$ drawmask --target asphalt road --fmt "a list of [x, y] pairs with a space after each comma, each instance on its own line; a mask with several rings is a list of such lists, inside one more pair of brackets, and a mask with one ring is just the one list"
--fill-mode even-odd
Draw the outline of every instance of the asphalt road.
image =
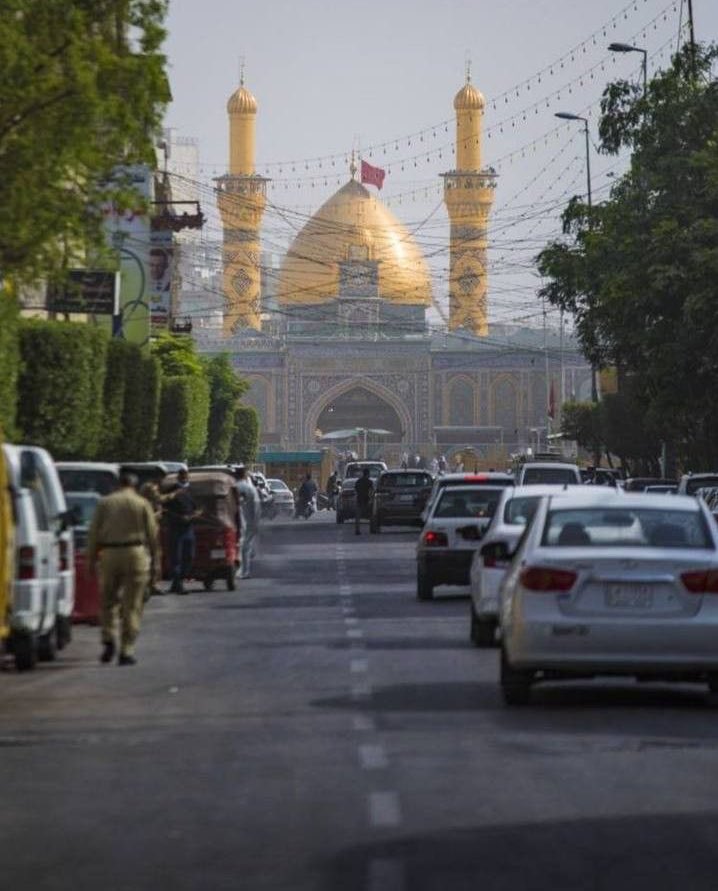
[[264, 528], [255, 576], [232, 593], [219, 590], [153, 598], [147, 608], [135, 667], [100, 666], [97, 629], [82, 628], [58, 661], [23, 676], [9, 670], [0, 675], [0, 885], [3, 889], [135, 891], [173, 889], [285, 889], [293, 891], [559, 891], [716, 890], [718, 884], [718, 707], [701, 687], [589, 683], [541, 688], [529, 708], [506, 709], [498, 695], [496, 651], [479, 651], [468, 643], [468, 598], [457, 589], [440, 588], [430, 604], [415, 601], [413, 550], [416, 532], [392, 529], [359, 538], [324, 514], [307, 521], [276, 523]]

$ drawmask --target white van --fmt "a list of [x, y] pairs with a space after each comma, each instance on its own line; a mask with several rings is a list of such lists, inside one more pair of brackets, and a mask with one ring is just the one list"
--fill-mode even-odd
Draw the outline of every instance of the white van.
[[49, 452], [39, 447], [22, 445], [18, 447], [22, 449], [23, 454], [31, 453], [34, 457], [34, 461], [38, 484], [43, 491], [50, 513], [51, 525], [57, 536], [59, 552], [59, 584], [57, 598], [56, 642], [58, 649], [62, 649], [71, 640], [72, 628], [72, 617], [75, 599], [75, 572], [74, 533], [67, 514], [67, 507], [63, 487], [55, 464]]
[[521, 466], [517, 475], [516, 486], [539, 485], [581, 485], [582, 481], [580, 471], [577, 465], [573, 464], [554, 461], [528, 461]]
[[35, 476], [28, 471], [29, 464], [35, 465], [33, 458], [23, 464], [23, 447], [5, 444], [3, 449], [9, 472], [16, 526], [15, 543], [16, 567], [12, 606], [10, 616], [10, 633], [6, 644], [15, 657], [16, 666], [20, 671], [34, 668], [38, 658], [50, 660], [54, 658], [57, 644], [56, 634], [57, 602], [60, 569], [59, 560], [60, 548], [52, 513], [42, 486], [32, 481]]

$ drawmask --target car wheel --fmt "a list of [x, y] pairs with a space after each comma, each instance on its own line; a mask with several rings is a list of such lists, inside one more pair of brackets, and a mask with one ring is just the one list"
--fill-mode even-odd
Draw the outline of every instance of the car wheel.
[[421, 601], [427, 601], [433, 599], [433, 583], [430, 576], [424, 567], [419, 566], [417, 569], [417, 599]]
[[234, 566], [232, 566], [227, 568], [225, 581], [226, 585], [228, 591], [234, 591], [236, 588], [236, 570]]
[[513, 668], [509, 662], [503, 647], [501, 647], [500, 682], [505, 705], [525, 705], [529, 703], [531, 692], [531, 685], [533, 678], [533, 672], [528, 670], [521, 670]]
[[56, 644], [57, 650], [63, 650], [67, 644], [71, 642], [72, 638], [72, 626], [70, 618], [65, 616], [58, 616], [56, 620]]
[[206, 576], [203, 580], [204, 591], [211, 591], [213, 587], [214, 581], [214, 576]]
[[471, 602], [470, 611], [471, 616], [470, 637], [473, 643], [478, 647], [491, 647], [495, 644], [496, 630], [496, 624], [493, 620], [479, 619], [475, 612], [473, 604]]
[[18, 671], [25, 671], [34, 669], [37, 663], [38, 655], [37, 641], [34, 635], [30, 634], [19, 634], [12, 637], [12, 649], [15, 661], [15, 666]]

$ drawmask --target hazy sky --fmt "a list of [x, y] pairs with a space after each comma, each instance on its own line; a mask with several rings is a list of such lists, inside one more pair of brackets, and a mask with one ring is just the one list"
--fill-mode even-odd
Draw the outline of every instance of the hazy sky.
[[[227, 98], [238, 85], [239, 59], [244, 56], [246, 83], [258, 99], [258, 171], [274, 178], [263, 232], [265, 248], [281, 254], [304, 219], [349, 177], [344, 156], [358, 142], [366, 159], [389, 170], [381, 196], [413, 231], [433, 266], [435, 296], [441, 306], [446, 298], [448, 220], [440, 198], [438, 174], [453, 167], [453, 96], [463, 83], [467, 53], [472, 61], [472, 80], [486, 96], [484, 159], [500, 173], [491, 231], [491, 320], [537, 324], [541, 314], [533, 293], [537, 284], [530, 260], [557, 228], [558, 213], [570, 195], [585, 192], [585, 149], [580, 125], [558, 122], [554, 111], [591, 112], [594, 139], [597, 106], [604, 84], [615, 77], [638, 77], [641, 56], [610, 54], [606, 48], [610, 41], [632, 42], [649, 50], [649, 72], [666, 65], [677, 43], [680, 16], [685, 23], [685, 1], [651, 0], [506, 0], [490, 3], [479, 0], [368, 0], [350, 5], [342, 0], [171, 0], [167, 45], [173, 100], [166, 122], [180, 133], [200, 140], [204, 203], [211, 203], [211, 178], [223, 172], [227, 162]], [[718, 2], [694, 0], [698, 40], [718, 38]], [[620, 171], [615, 159], [593, 155], [593, 186], [598, 198], [611, 184], [605, 173]], [[213, 220], [205, 236], [215, 239], [220, 232]]]

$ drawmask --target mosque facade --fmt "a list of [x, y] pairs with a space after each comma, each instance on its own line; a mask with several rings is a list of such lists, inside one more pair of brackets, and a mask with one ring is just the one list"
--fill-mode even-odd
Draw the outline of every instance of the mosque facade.
[[246, 399], [260, 411], [263, 447], [275, 450], [302, 450], [332, 443], [353, 447], [338, 432], [357, 428], [367, 431], [356, 449], [395, 462], [404, 451], [431, 456], [473, 452], [479, 464], [499, 464], [518, 449], [545, 445], [550, 407], [564, 398], [589, 398], [592, 372], [573, 341], [541, 330], [488, 327], [487, 240], [496, 186], [496, 172], [482, 165], [480, 138], [485, 99], [468, 78], [453, 100], [456, 116], [456, 168], [443, 175], [445, 200], [450, 221], [448, 319], [443, 331], [427, 323], [427, 312], [433, 301], [431, 276], [424, 256], [408, 230], [357, 177], [353, 161], [349, 180], [315, 212], [293, 241], [273, 281], [271, 301], [262, 301], [261, 224], [266, 202], [267, 180], [254, 170], [257, 101], [242, 82], [229, 101], [230, 162], [228, 174], [218, 180], [218, 203], [223, 225], [224, 338], [204, 349], [229, 351], [235, 367], [252, 385]]

